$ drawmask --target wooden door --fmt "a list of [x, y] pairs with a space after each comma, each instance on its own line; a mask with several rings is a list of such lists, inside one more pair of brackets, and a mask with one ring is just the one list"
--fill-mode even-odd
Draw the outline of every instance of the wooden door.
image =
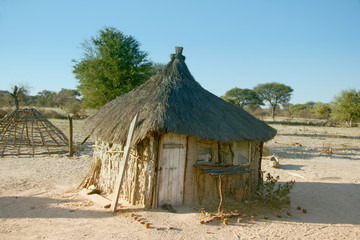
[[179, 206], [183, 204], [183, 190], [185, 165], [186, 153], [186, 135], [181, 135], [169, 133], [162, 136], [160, 148], [160, 159], [159, 163], [160, 169], [158, 203], [160, 207], [164, 204], [170, 204], [173, 206]]

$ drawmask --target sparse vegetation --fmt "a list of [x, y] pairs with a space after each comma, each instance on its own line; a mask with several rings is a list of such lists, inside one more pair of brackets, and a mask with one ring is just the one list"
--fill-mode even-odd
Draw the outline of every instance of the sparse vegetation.
[[345, 122], [349, 127], [353, 127], [355, 122], [360, 120], [360, 91], [356, 91], [355, 89], [352, 89], [348, 91], [341, 91], [340, 95], [335, 97], [335, 99], [332, 103], [332, 112], [331, 117], [336, 120], [340, 122]]
[[258, 188], [256, 192], [259, 201], [263, 203], [275, 206], [281, 205], [282, 203], [289, 204], [290, 204], [290, 199], [289, 195], [295, 184], [295, 182], [294, 181], [290, 181], [283, 184], [278, 184], [279, 176], [275, 177], [273, 177], [269, 172], [266, 176], [266, 180], [259, 183]]
[[293, 89], [289, 86], [280, 83], [272, 82], [273, 83], [258, 84], [255, 88], [254, 86], [254, 91], [258, 94], [261, 100], [269, 103], [271, 111], [271, 115], [274, 120], [276, 113], [276, 109], [282, 104], [288, 103], [290, 100], [291, 95], [293, 91]]

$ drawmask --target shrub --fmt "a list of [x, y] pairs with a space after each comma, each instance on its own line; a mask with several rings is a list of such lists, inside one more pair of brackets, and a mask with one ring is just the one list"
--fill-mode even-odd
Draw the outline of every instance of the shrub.
[[46, 118], [51, 119], [66, 119], [67, 117], [63, 114], [59, 113], [58, 111], [52, 110], [42, 110], [40, 111], [42, 115]]
[[279, 176], [275, 177], [273, 177], [269, 172], [266, 176], [266, 180], [260, 182], [257, 190], [257, 194], [259, 198], [259, 201], [263, 203], [281, 203], [290, 204], [290, 199], [289, 195], [295, 184], [295, 181], [285, 182], [287, 183], [281, 184], [277, 183], [279, 179]]

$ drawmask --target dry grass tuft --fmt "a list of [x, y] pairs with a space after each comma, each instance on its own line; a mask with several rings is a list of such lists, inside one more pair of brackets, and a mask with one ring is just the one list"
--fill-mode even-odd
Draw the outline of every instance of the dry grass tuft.
[[322, 151], [320, 152], [327, 154], [333, 154], [332, 147], [331, 148], [331, 143], [324, 143], [322, 149]]

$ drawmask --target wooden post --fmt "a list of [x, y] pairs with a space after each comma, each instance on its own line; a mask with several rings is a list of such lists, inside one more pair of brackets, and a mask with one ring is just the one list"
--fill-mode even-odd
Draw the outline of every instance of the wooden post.
[[222, 179], [220, 174], [219, 176], [219, 188], [220, 202], [218, 208], [218, 213], [222, 212], [221, 211], [222, 203], [223, 203], [222, 188]]
[[196, 182], [197, 188], [197, 192], [198, 204], [201, 205], [201, 201], [200, 188], [200, 171], [199, 167], [196, 167], [196, 178], [197, 184]]
[[252, 175], [250, 171], [249, 174], [249, 192], [248, 197], [249, 195], [249, 206], [251, 206], [251, 189]]
[[73, 118], [69, 113], [68, 117], [69, 123], [69, 156], [72, 157], [73, 157], [73, 120], [72, 122]]
[[133, 205], [135, 205], [136, 201], [136, 193], [137, 189], [138, 173], [138, 161], [139, 155], [137, 158], [136, 156], [135, 165], [135, 170], [134, 185], [132, 190], [131, 203]]
[[149, 141], [150, 147], [152, 165], [151, 166], [151, 172], [149, 181], [149, 186], [148, 193], [146, 201], [146, 208], [150, 208], [152, 205], [153, 207], [154, 191], [155, 193], [154, 188], [156, 188], [156, 183], [155, 179], [156, 175], [155, 174], [157, 158], [158, 150], [158, 141], [156, 137], [152, 136], [151, 136]]
[[114, 194], [113, 199], [111, 205], [111, 211], [116, 213], [116, 209], [120, 192], [121, 187], [126, 170], [128, 158], [129, 158], [131, 141], [133, 136], [134, 131], [137, 120], [138, 114], [136, 114], [130, 125], [127, 140], [125, 145], [124, 150], [123, 156], [119, 165], [119, 175], [117, 178], [116, 183], [115, 183], [113, 192]]
[[186, 174], [187, 170], [188, 158], [188, 148], [189, 136], [187, 136], [186, 139], [186, 145], [185, 160], [184, 174], [183, 187], [183, 200], [182, 200], [184, 204], [185, 197], [185, 195], [186, 187], [185, 189], [186, 183]]
[[155, 174], [154, 179], [155, 183], [154, 184], [153, 199], [152, 208], [155, 209], [158, 207], [158, 200], [160, 181], [160, 175], [161, 167], [159, 161], [160, 163], [160, 144], [162, 136], [162, 135], [158, 136], [157, 137], [157, 148], [156, 152], [157, 152], [155, 164]]
[[263, 142], [260, 142], [259, 145], [259, 152], [258, 167], [258, 184], [260, 181], [261, 183], [263, 179], [262, 178], [262, 173], [261, 175], [262, 170], [261, 165], [262, 161], [263, 147]]

